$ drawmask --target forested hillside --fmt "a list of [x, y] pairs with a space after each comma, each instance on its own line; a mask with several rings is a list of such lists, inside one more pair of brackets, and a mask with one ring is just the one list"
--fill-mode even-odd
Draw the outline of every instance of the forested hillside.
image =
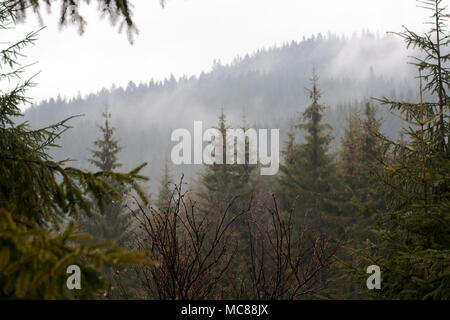
[[[106, 103], [112, 115], [112, 122], [117, 129], [117, 134], [125, 148], [119, 157], [127, 169], [145, 161], [151, 164], [144, 172], [155, 181], [161, 174], [164, 161], [169, 155], [171, 146], [170, 133], [177, 128], [191, 128], [194, 120], [203, 120], [206, 126], [214, 126], [222, 107], [226, 113], [231, 125], [237, 127], [241, 125], [243, 114], [251, 127], [280, 128], [282, 139], [286, 139], [294, 118], [298, 117], [308, 104], [307, 88], [313, 67], [320, 76], [323, 103], [329, 108], [324, 117], [333, 128], [333, 145], [337, 147], [344, 132], [345, 120], [349, 112], [349, 106], [358, 106], [363, 100], [386, 95], [395, 99], [415, 98], [415, 82], [411, 69], [405, 62], [406, 57], [412, 50], [407, 51], [400, 40], [390, 35], [376, 36], [368, 31], [352, 37], [325, 36], [319, 35], [298, 42], [294, 41], [281, 47], [263, 49], [243, 57], [238, 57], [231, 65], [214, 64], [211, 71], [200, 75], [178, 79], [172, 78], [161, 81], [153, 81], [150, 74], [148, 83], [135, 84], [131, 80], [127, 88], [112, 87], [84, 97], [57, 98], [35, 104], [25, 112], [25, 117], [35, 128], [53, 123], [72, 115], [84, 115], [71, 121], [71, 133], [61, 136], [61, 148], [52, 151], [57, 159], [69, 157], [77, 161], [77, 166], [91, 168], [87, 161], [91, 145], [87, 142], [94, 140]], [[384, 118], [382, 131], [396, 138], [401, 126], [387, 109], [380, 109], [378, 116]], [[178, 176], [183, 172], [189, 177], [193, 176], [192, 166], [173, 167]]]
[[[25, 299], [174, 300], [298, 300], [323, 299], [450, 300], [450, 34], [446, 28], [450, 16], [442, 0], [417, 1], [430, 16], [425, 33], [417, 33], [405, 27], [394, 34], [376, 36], [366, 31], [354, 36], [319, 35], [277, 47], [261, 49], [226, 65], [216, 61], [210, 70], [195, 76], [169, 79], [136, 84], [131, 80], [126, 88], [113, 86], [85, 96], [58, 98], [33, 104], [27, 94], [36, 79], [28, 75], [23, 50], [38, 43], [39, 31], [27, 33], [19, 42], [0, 43], [0, 81], [3, 85], [0, 97], [0, 299]], [[55, 2], [34, 0], [0, 1], [0, 29], [6, 33], [26, 17], [27, 8], [39, 15], [43, 3], [52, 8]], [[129, 0], [98, 0], [97, 12], [121, 23], [130, 41], [137, 35]], [[93, 3], [62, 0], [58, 24], [76, 23], [82, 32], [87, 24], [78, 5]]]

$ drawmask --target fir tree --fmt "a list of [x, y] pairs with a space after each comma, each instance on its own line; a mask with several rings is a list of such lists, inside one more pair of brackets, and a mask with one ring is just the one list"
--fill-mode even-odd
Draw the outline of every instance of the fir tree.
[[342, 148], [341, 154], [342, 162], [341, 168], [343, 177], [343, 182], [353, 191], [359, 187], [361, 183], [361, 178], [360, 171], [362, 170], [361, 157], [362, 159], [361, 150], [362, 139], [363, 134], [362, 129], [361, 120], [357, 112], [359, 111], [350, 107], [347, 119], [347, 124], [341, 144]]
[[156, 205], [158, 209], [163, 211], [167, 211], [167, 205], [172, 201], [170, 201], [172, 196], [173, 190], [172, 191], [173, 182], [172, 178], [170, 174], [169, 168], [167, 160], [165, 162], [164, 169], [163, 173], [160, 179], [160, 184], [158, 192], [158, 197], [156, 203]]
[[[249, 143], [248, 138], [245, 142], [245, 160], [244, 164], [227, 164], [226, 159], [227, 147], [234, 146], [227, 133], [228, 126], [226, 121], [226, 117], [222, 109], [217, 127], [223, 138], [223, 159], [222, 164], [216, 163], [205, 166], [205, 170], [201, 178], [201, 189], [199, 193], [203, 212], [210, 221], [216, 221], [220, 212], [225, 211], [229, 212], [231, 218], [239, 216], [230, 228], [230, 232], [236, 242], [235, 257], [230, 265], [230, 274], [232, 274], [232, 279], [224, 280], [222, 289], [225, 295], [237, 294], [236, 283], [240, 286], [249, 285], [249, 280], [247, 276], [246, 262], [245, 258], [249, 255], [248, 241], [247, 216], [241, 214], [249, 207], [252, 196], [255, 187], [250, 183], [252, 174], [256, 166], [248, 163], [249, 159]], [[247, 125], [244, 119], [241, 129], [245, 132]]]
[[[218, 127], [217, 127], [223, 138], [222, 164], [216, 163], [205, 166], [205, 170], [201, 178], [201, 189], [198, 195], [202, 201], [205, 208], [212, 208], [215, 206], [228, 204], [231, 200], [237, 196], [241, 196], [248, 191], [248, 183], [250, 179], [251, 173], [255, 166], [253, 165], [249, 165], [247, 161], [245, 165], [235, 164], [227, 164], [226, 161], [227, 144], [231, 145], [227, 132], [228, 127], [226, 121], [226, 117], [222, 109], [219, 119]], [[246, 160], [248, 160], [248, 142], [246, 139]]]
[[[102, 204], [104, 208], [103, 212], [97, 211], [90, 216], [84, 218], [81, 224], [82, 230], [92, 234], [94, 242], [113, 241], [123, 246], [130, 233], [131, 216], [125, 209], [126, 196], [129, 190], [126, 186], [107, 178], [106, 182], [113, 186], [120, 196], [120, 198], [106, 201]], [[114, 138], [115, 128], [110, 125], [111, 114], [106, 107], [106, 111], [102, 114], [104, 119], [104, 126], [99, 126], [102, 136], [93, 142], [97, 149], [91, 150], [92, 158], [88, 160], [97, 168], [102, 171], [111, 172], [122, 166], [118, 161], [118, 155], [121, 150], [118, 139]]]
[[[334, 219], [335, 229], [335, 234], [345, 234], [347, 243], [347, 250], [341, 250], [338, 256], [340, 262], [332, 266], [330, 285], [322, 294], [332, 299], [358, 299], [365, 298], [365, 291], [362, 282], [357, 284], [352, 282], [347, 271], [347, 266], [355, 261], [353, 249], [363, 247], [366, 239], [371, 238], [370, 229], [377, 219], [374, 209], [382, 210], [383, 202], [376, 187], [376, 181], [373, 180], [370, 168], [373, 166], [373, 162], [380, 153], [381, 141], [377, 136], [381, 122], [376, 119], [376, 108], [368, 101], [363, 108], [350, 108], [347, 120], [347, 125], [341, 142], [340, 159], [337, 168], [338, 178], [331, 197], [331, 201], [337, 209]], [[363, 113], [364, 118], [360, 117]]]
[[348, 202], [347, 206], [343, 203], [347, 215], [356, 215], [363, 209], [362, 206], [367, 206], [371, 200], [370, 208], [382, 209], [381, 200], [375, 188], [371, 170], [376, 159], [381, 154], [381, 139], [378, 137], [381, 124], [380, 120], [376, 119], [376, 108], [368, 101], [363, 108], [364, 119], [361, 119], [360, 110], [351, 109], [347, 121], [347, 127], [342, 140], [341, 161], [339, 167], [339, 173], [341, 177], [341, 188], [344, 193], [342, 196], [344, 202]]
[[92, 154], [92, 158], [88, 160], [97, 168], [102, 171], [113, 171], [117, 168], [122, 166], [118, 161], [118, 154], [122, 148], [118, 145], [119, 141], [114, 138], [114, 134], [115, 128], [110, 126], [109, 121], [111, 118], [111, 114], [106, 106], [105, 112], [101, 115], [105, 118], [104, 127], [100, 126], [99, 127], [102, 133], [102, 138], [97, 139], [93, 144], [99, 149], [95, 150], [91, 150]]
[[280, 166], [280, 173], [278, 177], [278, 182], [277, 193], [285, 210], [289, 210], [293, 204], [293, 200], [298, 196], [297, 193], [298, 189], [295, 180], [296, 172], [298, 168], [298, 154], [299, 146], [300, 145], [296, 144], [294, 126], [291, 126], [290, 130], [288, 133], [288, 140], [284, 144], [284, 149], [281, 151], [284, 161]]
[[[330, 238], [334, 242], [340, 242], [344, 240], [347, 219], [339, 208], [341, 202], [336, 200], [338, 188], [335, 159], [328, 151], [331, 140], [329, 133], [331, 127], [323, 121], [325, 107], [319, 103], [321, 94], [318, 88], [318, 78], [313, 71], [312, 84], [312, 89], [308, 91], [312, 103], [302, 114], [303, 123], [296, 125], [296, 129], [301, 129], [306, 132], [304, 144], [295, 144], [295, 135], [293, 131], [289, 133], [284, 152], [284, 164], [280, 167], [281, 173], [279, 183], [285, 210], [290, 210], [291, 206], [295, 204], [295, 213], [297, 222], [300, 227], [306, 214], [311, 224], [308, 237], [317, 233], [322, 237]], [[343, 291], [352, 291], [352, 289], [342, 289], [341, 273], [336, 267], [331, 266], [317, 275], [317, 280], [327, 289], [314, 297], [318, 298], [343, 296]], [[327, 282], [334, 283], [334, 286], [327, 286]], [[304, 257], [308, 259], [312, 257]]]
[[[425, 52], [425, 59], [416, 58], [413, 62], [419, 69], [419, 87], [420, 100], [415, 102], [397, 102], [384, 98], [379, 100], [395, 111], [400, 111], [407, 126], [404, 130], [405, 143], [398, 143], [382, 136], [384, 156], [378, 159], [377, 174], [376, 178], [380, 182], [388, 207], [377, 231], [381, 241], [375, 244], [370, 243], [367, 249], [360, 251], [360, 273], [369, 263], [379, 265], [382, 269], [382, 289], [370, 293], [378, 298], [393, 299], [450, 299], [450, 235], [450, 194], [448, 188], [450, 182], [448, 132], [449, 123], [448, 90], [447, 80], [450, 74], [445, 66], [450, 57], [441, 54], [450, 40], [444, 28], [447, 16], [440, 0], [420, 1], [421, 6], [432, 11], [432, 29], [424, 35], [419, 35], [408, 29], [398, 35], [404, 38], [408, 46], [415, 46]], [[424, 91], [434, 98], [431, 102], [425, 102], [423, 98]]]
[[[83, 212], [91, 213], [89, 198], [95, 199], [101, 205], [107, 199], [119, 197], [117, 190], [105, 181], [107, 177], [119, 182], [130, 184], [143, 196], [137, 184], [138, 180], [146, 180], [138, 173], [142, 166], [126, 174], [118, 174], [110, 172], [87, 172], [68, 166], [66, 161], [53, 161], [48, 152], [49, 148], [56, 147], [56, 140], [69, 128], [68, 119], [45, 128], [34, 130], [26, 123], [18, 123], [18, 117], [23, 116], [19, 108], [30, 101], [26, 95], [27, 89], [33, 85], [32, 79], [17, 83], [10, 91], [1, 91], [0, 99], [0, 298], [48, 299], [82, 297], [94, 297], [105, 284], [100, 274], [100, 270], [103, 265], [114, 265], [118, 267], [130, 262], [151, 263], [145, 252], [130, 252], [108, 246], [88, 245], [89, 235], [77, 233], [75, 222]], [[2, 72], [0, 80], [12, 82], [23, 77], [24, 68], [19, 64], [22, 49], [36, 41], [37, 33], [32, 32], [19, 42], [7, 45], [0, 53]], [[0, 28], [7, 29], [14, 25], [17, 18], [14, 6], [16, 2], [0, 1]], [[68, 290], [66, 284], [68, 275], [66, 271], [69, 265], [78, 265], [82, 271], [82, 288], [74, 292]]]
[[281, 167], [281, 175], [279, 181], [280, 186], [285, 194], [285, 207], [289, 208], [297, 198], [296, 207], [298, 212], [308, 212], [310, 216], [315, 222], [315, 227], [320, 227], [322, 220], [322, 214], [326, 207], [326, 198], [331, 190], [331, 184], [333, 169], [332, 157], [327, 153], [331, 138], [327, 132], [331, 129], [329, 125], [322, 123], [323, 113], [326, 108], [319, 103], [321, 94], [318, 88], [318, 76], [313, 72], [312, 83], [312, 89], [308, 91], [312, 104], [306, 108], [302, 115], [303, 123], [296, 126], [297, 129], [302, 129], [307, 132], [304, 144], [294, 144], [294, 135], [290, 134], [290, 139], [284, 152], [286, 161]]

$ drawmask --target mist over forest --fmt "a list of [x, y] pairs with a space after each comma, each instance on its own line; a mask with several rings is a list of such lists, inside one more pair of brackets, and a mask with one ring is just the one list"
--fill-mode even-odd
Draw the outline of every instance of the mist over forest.
[[[334, 128], [332, 146], [337, 147], [343, 134], [350, 107], [358, 107], [364, 101], [385, 96], [394, 99], [413, 101], [418, 98], [416, 92], [417, 83], [415, 71], [406, 62], [413, 51], [405, 49], [402, 40], [389, 34], [379, 36], [367, 30], [352, 36], [318, 35], [298, 41], [293, 41], [282, 46], [262, 49], [242, 57], [236, 57], [232, 63], [225, 65], [216, 60], [211, 71], [200, 75], [176, 79], [172, 76], [162, 81], [152, 80], [150, 74], [148, 83], [134, 83], [131, 78], [127, 88], [113, 86], [88, 95], [69, 98], [53, 98], [35, 104], [26, 110], [25, 117], [35, 129], [57, 122], [74, 115], [83, 115], [70, 121], [71, 128], [58, 142], [63, 148], [50, 150], [56, 161], [69, 158], [77, 161], [73, 165], [88, 169], [93, 169], [88, 160], [92, 143], [99, 134], [98, 125], [102, 124], [102, 114], [107, 106], [112, 115], [112, 124], [116, 129], [116, 135], [123, 149], [118, 158], [126, 170], [131, 169], [144, 162], [150, 163], [142, 172], [150, 177], [153, 191], [166, 160], [177, 179], [183, 172], [190, 181], [202, 166], [194, 165], [170, 166], [170, 149], [175, 144], [170, 141], [171, 132], [178, 127], [192, 130], [193, 120], [202, 120], [205, 128], [217, 126], [219, 113], [223, 109], [230, 126], [238, 128], [245, 120], [251, 128], [280, 128], [280, 143], [286, 140], [287, 134], [309, 103], [305, 88], [310, 87], [313, 67], [320, 78], [321, 101], [328, 107], [324, 120]], [[385, 108], [378, 109], [378, 117], [383, 119], [382, 132], [395, 139], [403, 124]], [[297, 130], [297, 139], [301, 143], [303, 134]]]
[[[138, 0], [57, 1], [37, 0], [0, 0], [0, 30], [4, 35], [0, 47], [0, 300], [171, 300], [173, 304], [140, 304], [148, 314], [161, 311], [167, 319], [198, 317], [279, 318], [280, 310], [302, 315], [303, 306], [309, 305], [314, 315], [328, 309], [335, 318], [335, 308], [318, 308], [308, 300], [450, 300], [450, 44], [449, 17], [445, 0], [436, 0], [313, 2], [260, 0], [236, 1], [211, 0], [155, 3], [150, 15]], [[60, 28], [74, 24], [82, 37], [75, 42], [69, 33], [29, 31], [16, 40], [12, 39], [32, 24], [16, 27], [31, 15], [41, 20], [44, 6]], [[31, 76], [35, 57], [51, 75], [42, 76], [42, 101], [33, 100], [34, 87], [40, 76]], [[86, 36], [87, 21], [96, 21], [95, 36]], [[347, 35], [319, 34], [331, 24], [337, 23], [335, 31]], [[101, 24], [92, 12], [108, 19], [111, 25], [100, 31]], [[396, 33], [376, 34], [369, 29], [389, 30], [397, 25]], [[295, 40], [295, 30], [315, 36]], [[113, 305], [120, 310], [135, 311], [136, 306]], [[205, 63], [217, 56], [227, 61], [215, 60], [209, 68]], [[274, 300], [285, 300], [290, 303], [274, 307]], [[119, 47], [121, 30], [127, 47]], [[119, 32], [115, 37], [108, 33], [111, 26]], [[376, 310], [382, 317], [386, 309], [377, 306]], [[295, 300], [306, 300], [304, 305], [291, 304]], [[78, 90], [78, 96], [60, 96]], [[414, 12], [426, 11], [428, 19]], [[60, 5], [56, 15], [49, 10]], [[141, 42], [131, 47], [139, 35]]]

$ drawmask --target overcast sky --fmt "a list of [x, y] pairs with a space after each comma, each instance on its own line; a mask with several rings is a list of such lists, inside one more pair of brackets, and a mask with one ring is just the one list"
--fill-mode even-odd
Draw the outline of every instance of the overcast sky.
[[[159, 0], [130, 0], [134, 5], [134, 18], [139, 30], [134, 45], [130, 45], [125, 34], [117, 34], [117, 28], [113, 29], [107, 19], [100, 20], [94, 7], [85, 9], [88, 24], [86, 33], [80, 37], [75, 26], [59, 30], [57, 22], [58, 7], [53, 8], [55, 15], [44, 15], [44, 23], [47, 27], [41, 34], [36, 46], [26, 51], [28, 62], [38, 61], [33, 71], [42, 70], [37, 79], [39, 86], [31, 91], [31, 95], [37, 100], [56, 97], [59, 93], [69, 98], [79, 91], [84, 94], [97, 91], [112, 84], [126, 85], [130, 79], [137, 83], [168, 77], [171, 73], [176, 76], [197, 74], [210, 69], [214, 59], [220, 59], [224, 64], [232, 61], [236, 56], [254, 52], [258, 49], [275, 45], [320, 33], [351, 34], [360, 33], [363, 28], [376, 32], [397, 31], [404, 25], [417, 30], [423, 30], [422, 20], [428, 14], [417, 8], [415, 0], [315, 0], [311, 1], [295, 0], [168, 0], [164, 10], [159, 5]], [[38, 19], [30, 15], [28, 21], [13, 31], [5, 31], [16, 36], [39, 27]]]

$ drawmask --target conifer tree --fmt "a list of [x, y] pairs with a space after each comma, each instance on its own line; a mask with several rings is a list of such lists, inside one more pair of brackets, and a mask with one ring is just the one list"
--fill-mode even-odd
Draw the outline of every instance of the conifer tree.
[[[380, 209], [382, 208], [381, 200], [377, 191], [375, 188], [371, 170], [373, 163], [380, 154], [381, 150], [381, 139], [378, 137], [381, 124], [380, 120], [376, 119], [376, 108], [370, 102], [366, 102], [363, 110], [351, 109], [347, 121], [347, 126], [342, 140], [341, 161], [339, 167], [339, 173], [341, 177], [341, 187], [343, 194], [341, 194], [344, 210], [347, 214], [356, 218], [359, 212], [363, 209], [362, 206], [368, 206], [370, 201], [370, 207]], [[363, 112], [364, 118], [360, 119]], [[361, 229], [361, 225], [357, 228]]]
[[281, 204], [285, 210], [289, 210], [292, 206], [292, 202], [297, 196], [297, 190], [295, 182], [295, 172], [297, 171], [298, 165], [297, 159], [299, 146], [295, 140], [295, 133], [294, 126], [291, 126], [290, 130], [288, 133], [288, 140], [284, 142], [284, 148], [281, 152], [284, 161], [280, 165], [279, 169], [280, 173], [278, 177], [278, 187], [277, 193], [280, 200]]
[[[210, 208], [215, 206], [228, 204], [233, 198], [246, 192], [251, 173], [255, 166], [247, 163], [243, 165], [237, 164], [226, 164], [227, 141], [230, 146], [229, 138], [227, 135], [227, 130], [229, 127], [226, 122], [226, 117], [222, 109], [220, 116], [217, 128], [223, 137], [222, 156], [222, 164], [216, 163], [205, 166], [205, 170], [201, 178], [201, 189], [199, 193], [199, 196], [202, 200], [205, 207]], [[248, 159], [248, 148], [246, 148], [246, 159]], [[247, 146], [248, 141], [246, 141]]]
[[321, 94], [318, 88], [318, 76], [313, 72], [312, 81], [312, 89], [308, 91], [312, 103], [302, 114], [303, 123], [296, 126], [297, 129], [302, 129], [307, 132], [304, 144], [294, 144], [294, 135], [290, 134], [290, 138], [285, 151], [285, 163], [281, 167], [282, 174], [279, 181], [281, 188], [285, 194], [286, 207], [290, 207], [297, 198], [296, 205], [299, 212], [308, 212], [314, 221], [315, 227], [320, 227], [322, 220], [322, 214], [327, 205], [326, 196], [330, 193], [333, 169], [332, 157], [327, 153], [331, 138], [327, 131], [331, 129], [329, 125], [322, 123], [323, 113], [326, 108], [319, 103]]
[[172, 187], [174, 182], [173, 181], [170, 173], [168, 163], [166, 159], [165, 163], [163, 173], [160, 179], [160, 184], [158, 192], [158, 197], [156, 203], [157, 208], [161, 210], [166, 211], [167, 210], [167, 206], [170, 202], [171, 197], [173, 192]]
[[362, 168], [361, 159], [361, 147], [363, 136], [361, 121], [359, 114], [356, 113], [359, 111], [350, 107], [347, 119], [347, 124], [341, 144], [342, 148], [341, 154], [342, 162], [341, 168], [343, 177], [343, 181], [352, 191], [357, 189], [360, 185], [362, 178], [360, 172]]
[[[400, 35], [406, 42], [408, 46], [415, 46], [423, 51], [425, 58], [415, 58], [413, 62], [419, 70], [418, 88], [420, 95], [419, 101], [411, 102], [400, 102], [392, 101], [387, 98], [379, 99], [382, 103], [390, 106], [391, 110], [402, 113], [406, 127], [404, 133], [405, 139], [403, 143], [399, 143], [382, 136], [384, 156], [380, 159], [376, 178], [380, 182], [388, 207], [386, 212], [382, 212], [383, 219], [377, 231], [381, 242], [369, 244], [367, 249], [358, 252], [361, 259], [360, 274], [369, 263], [379, 265], [382, 271], [382, 289], [370, 292], [378, 298], [393, 299], [450, 299], [450, 293], [450, 229], [450, 195], [449, 191], [450, 177], [449, 132], [448, 79], [450, 74], [446, 66], [450, 57], [441, 54], [447, 47], [450, 39], [445, 28], [447, 16], [441, 0], [419, 1], [422, 7], [432, 12], [432, 29], [424, 35], [420, 35], [406, 28]], [[424, 101], [424, 92], [433, 98], [430, 102]]]
[[[377, 109], [372, 103], [368, 102], [365, 104], [364, 115], [364, 119], [362, 124], [363, 134], [362, 152], [363, 162], [366, 164], [370, 164], [373, 161], [375, 161], [381, 150], [381, 141], [378, 136], [379, 131], [380, 133], [381, 122], [376, 116]], [[365, 167], [367, 170], [370, 166], [366, 165]]]
[[[237, 170], [241, 172], [239, 174], [241, 178], [241, 183], [245, 185], [247, 185], [251, 182], [252, 178], [254, 172], [257, 167], [257, 165], [253, 164], [250, 163], [250, 141], [248, 137], [246, 137], [244, 142], [245, 144], [245, 149], [244, 164], [239, 166], [238, 166]], [[243, 111], [242, 118], [242, 123], [240, 128], [244, 133], [249, 129], [250, 129], [249, 125], [247, 121], [247, 117], [245, 113], [245, 111]]]
[[[256, 166], [248, 163], [249, 157], [249, 153], [248, 140], [245, 141], [245, 164], [227, 164], [226, 159], [227, 147], [233, 146], [233, 143], [227, 135], [228, 126], [226, 121], [226, 117], [222, 109], [217, 127], [223, 138], [223, 159], [222, 164], [215, 163], [210, 165], [206, 165], [201, 180], [202, 188], [199, 193], [201, 201], [203, 213], [212, 221], [216, 221], [218, 213], [225, 210], [230, 213], [230, 218], [237, 217], [235, 222], [230, 227], [230, 231], [236, 244], [235, 256], [229, 267], [231, 278], [226, 277], [223, 281], [222, 288], [225, 295], [231, 296], [239, 293], [236, 286], [244, 286], [249, 284], [246, 262], [245, 258], [249, 255], [248, 243], [247, 216], [241, 213], [247, 209], [252, 198], [254, 187], [251, 183], [252, 174]], [[244, 120], [240, 129], [244, 130], [248, 129]]]
[[[344, 239], [345, 222], [341, 216], [335, 200], [337, 186], [335, 165], [333, 156], [328, 153], [329, 146], [331, 139], [329, 132], [332, 128], [327, 124], [323, 122], [325, 107], [320, 104], [321, 93], [318, 87], [318, 76], [313, 71], [312, 81], [312, 89], [308, 91], [312, 104], [306, 108], [302, 115], [302, 123], [296, 125], [296, 129], [300, 129], [306, 133], [304, 144], [295, 144], [295, 135], [293, 131], [288, 134], [289, 138], [285, 145], [284, 156], [284, 164], [280, 167], [281, 173], [279, 179], [280, 191], [284, 204], [285, 210], [290, 210], [291, 206], [295, 205], [295, 216], [297, 224], [301, 226], [304, 222], [304, 217], [307, 216], [311, 226], [307, 236], [319, 235], [319, 237], [327, 238], [338, 243]], [[337, 289], [342, 293], [341, 288], [335, 288], [343, 283], [337, 279], [339, 275], [332, 265], [325, 270], [322, 270], [317, 276], [318, 281], [323, 287], [328, 288], [315, 298], [334, 297]], [[333, 282], [335, 286], [329, 286], [326, 282]], [[308, 256], [304, 259], [312, 259]]]
[[122, 166], [122, 164], [118, 163], [118, 154], [122, 149], [119, 145], [119, 140], [114, 138], [114, 134], [115, 128], [110, 126], [109, 121], [111, 118], [111, 114], [106, 106], [105, 111], [102, 115], [104, 119], [104, 127], [100, 126], [99, 127], [102, 133], [102, 137], [94, 141], [94, 145], [99, 149], [95, 150], [91, 150], [92, 154], [92, 158], [88, 160], [101, 171], [113, 171], [118, 168]]
[[[105, 245], [91, 245], [87, 243], [90, 235], [78, 233], [75, 221], [83, 213], [91, 214], [90, 198], [94, 198], [102, 211], [102, 203], [107, 199], [116, 198], [120, 195], [104, 178], [109, 178], [119, 182], [129, 184], [142, 196], [137, 181], [146, 179], [138, 173], [143, 165], [125, 174], [109, 172], [88, 172], [68, 166], [66, 161], [54, 161], [49, 154], [49, 148], [56, 147], [56, 140], [69, 128], [67, 119], [47, 127], [35, 130], [30, 127], [28, 123], [18, 123], [22, 114], [19, 108], [30, 102], [26, 95], [27, 89], [33, 85], [32, 79], [21, 81], [25, 70], [18, 61], [24, 48], [36, 42], [37, 32], [31, 32], [22, 40], [16, 43], [9, 44], [0, 51], [1, 70], [0, 82], [10, 81], [4, 88], [11, 88], [10, 84], [19, 79], [18, 83], [9, 90], [2, 89], [0, 97], [0, 298], [53, 299], [57, 298], [96, 297], [99, 289], [103, 289], [105, 284], [100, 274], [103, 265], [114, 265], [118, 267], [130, 262], [151, 263], [145, 252], [130, 252]], [[0, 28], [5, 29], [13, 27], [17, 17], [13, 1], [0, 1]], [[69, 265], [78, 265], [81, 270], [81, 290], [69, 291], [66, 285], [68, 276], [67, 269]]]
[[[106, 182], [113, 186], [120, 196], [120, 198], [107, 201], [103, 204], [104, 210], [95, 212], [90, 216], [84, 218], [81, 224], [82, 230], [92, 234], [94, 242], [111, 241], [115, 241], [118, 245], [123, 245], [130, 233], [131, 217], [124, 208], [127, 194], [129, 190], [126, 186], [107, 178]], [[88, 160], [100, 171], [111, 172], [122, 166], [118, 161], [118, 155], [121, 150], [118, 140], [114, 137], [115, 128], [110, 125], [111, 114], [107, 107], [102, 115], [104, 119], [104, 126], [99, 126], [102, 136], [93, 142], [97, 149], [91, 150], [92, 158]]]
[[341, 143], [340, 158], [337, 169], [338, 177], [331, 200], [338, 209], [336, 213], [335, 222], [338, 226], [337, 233], [345, 233], [347, 242], [347, 250], [341, 250], [338, 257], [341, 262], [332, 266], [330, 276], [332, 285], [321, 293], [329, 298], [340, 299], [359, 299], [367, 297], [361, 283], [353, 283], [345, 267], [355, 261], [353, 250], [363, 246], [367, 238], [371, 238], [370, 228], [378, 218], [373, 209], [383, 209], [383, 202], [376, 187], [376, 183], [372, 178], [370, 169], [373, 165], [373, 162], [380, 153], [381, 141], [378, 137], [380, 121], [376, 119], [376, 108], [368, 101], [363, 108], [355, 107], [349, 109], [345, 131]]

